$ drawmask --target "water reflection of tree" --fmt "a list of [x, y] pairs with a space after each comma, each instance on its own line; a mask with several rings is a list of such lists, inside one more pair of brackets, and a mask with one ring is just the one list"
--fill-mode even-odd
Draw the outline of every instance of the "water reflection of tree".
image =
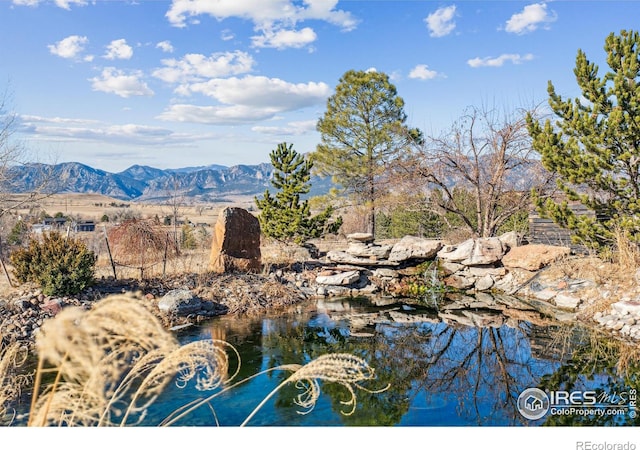
[[[633, 389], [637, 392], [640, 387], [640, 349], [635, 345], [629, 344], [603, 336], [597, 330], [578, 334], [577, 341], [573, 342], [574, 349], [570, 357], [552, 373], [547, 376], [543, 377], [538, 387], [548, 392], [561, 390], [574, 391], [595, 390], [599, 397], [603, 395], [610, 399], [621, 399], [621, 395], [628, 399], [629, 392]], [[627, 413], [622, 415], [594, 415], [590, 416], [577, 414], [565, 415], [554, 415], [548, 414], [544, 422], [545, 426], [605, 426], [618, 425], [635, 426], [640, 425], [640, 418]], [[628, 403], [624, 400], [623, 404], [627, 407]], [[573, 330], [566, 330], [567, 334]]]
[[[516, 408], [517, 396], [525, 389], [535, 383], [539, 362], [532, 356], [528, 335], [530, 331], [524, 323], [518, 328], [502, 327], [478, 328], [427, 322], [410, 325], [379, 322], [371, 338], [350, 337], [348, 321], [327, 327], [306, 328], [302, 323], [294, 326], [290, 324], [272, 333], [265, 334], [263, 343], [268, 349], [271, 366], [293, 362], [303, 363], [325, 353], [338, 351], [355, 354], [367, 360], [376, 370], [379, 386], [390, 383], [391, 387], [383, 393], [368, 395], [364, 392], [359, 392], [356, 412], [350, 416], [342, 416], [345, 425], [394, 425], [400, 423], [416, 396], [423, 395], [428, 404], [438, 403], [438, 399], [457, 403], [456, 410], [461, 419], [469, 425], [520, 423], [524, 422]], [[330, 397], [334, 410], [343, 410], [340, 402], [347, 398], [338, 385], [323, 385], [323, 392]], [[291, 391], [284, 391], [278, 401], [280, 406], [291, 406]]]
[[422, 380], [419, 389], [428, 396], [446, 396], [448, 392], [455, 392], [458, 415], [471, 425], [504, 424], [508, 422], [512, 424], [521, 422], [521, 417], [516, 408], [517, 398], [520, 392], [527, 388], [535, 378], [538, 364], [532, 356], [526, 329], [511, 328], [506, 326], [481, 328], [448, 326], [442, 324], [438, 333], [433, 333], [436, 338], [431, 342], [432, 354], [428, 363], [429, 375]]

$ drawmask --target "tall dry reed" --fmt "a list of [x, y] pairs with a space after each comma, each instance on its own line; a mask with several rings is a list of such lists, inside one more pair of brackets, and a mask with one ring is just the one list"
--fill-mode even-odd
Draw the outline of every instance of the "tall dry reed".
[[614, 261], [619, 265], [621, 269], [627, 272], [631, 270], [635, 271], [640, 265], [640, 245], [632, 239], [627, 230], [624, 230], [617, 226], [614, 230], [615, 246]]

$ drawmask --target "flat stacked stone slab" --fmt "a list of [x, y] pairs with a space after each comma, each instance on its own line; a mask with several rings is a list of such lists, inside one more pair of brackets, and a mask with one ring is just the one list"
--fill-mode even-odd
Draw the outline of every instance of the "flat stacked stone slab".
[[360, 279], [360, 272], [355, 270], [354, 271], [342, 272], [337, 273], [328, 275], [320, 275], [316, 277], [316, 283], [320, 285], [326, 285], [343, 286], [350, 285], [356, 282]]
[[369, 233], [353, 233], [346, 236], [348, 242], [353, 242], [368, 243], [372, 243], [374, 242], [374, 238], [373, 234]]
[[400, 263], [411, 260], [428, 260], [433, 259], [442, 248], [443, 244], [442, 241], [426, 239], [412, 236], [405, 236], [393, 246], [388, 257], [389, 261]]

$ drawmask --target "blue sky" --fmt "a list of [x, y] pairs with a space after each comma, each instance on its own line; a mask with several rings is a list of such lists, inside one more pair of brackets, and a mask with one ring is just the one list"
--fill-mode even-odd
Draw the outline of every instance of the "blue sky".
[[572, 72], [578, 48], [606, 71], [604, 41], [608, 33], [640, 28], [640, 1], [469, 1], [205, 0], [0, 0], [0, 90], [9, 93], [8, 109], [19, 118], [14, 137], [42, 162], [76, 161], [115, 173], [135, 164], [169, 168], [215, 164], [255, 164], [269, 161], [269, 153], [281, 142], [290, 142], [301, 154], [314, 150], [320, 138], [314, 127], [341, 76], [350, 69], [387, 72], [404, 101], [409, 125], [421, 128], [428, 136], [448, 128], [467, 106], [492, 105], [508, 111], [547, 102], [546, 84], [551, 79], [560, 95], [575, 97], [579, 95]]

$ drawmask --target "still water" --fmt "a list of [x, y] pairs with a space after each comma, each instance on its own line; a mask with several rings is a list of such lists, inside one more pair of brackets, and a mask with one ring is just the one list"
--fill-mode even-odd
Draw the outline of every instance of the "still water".
[[[532, 312], [458, 307], [445, 311], [390, 302], [375, 304], [366, 298], [312, 301], [297, 305], [288, 312], [256, 318], [223, 317], [177, 332], [181, 343], [213, 338], [224, 340], [236, 348], [241, 358], [240, 372], [236, 378], [250, 380], [220, 395], [177, 422], [174, 426], [237, 426], [292, 372], [266, 370], [285, 364], [304, 364], [326, 353], [349, 353], [363, 358], [376, 372], [376, 379], [362, 384], [373, 392], [389, 384], [389, 388], [379, 394], [356, 389], [357, 404], [352, 415], [345, 415], [351, 408], [341, 403], [349, 399], [348, 391], [340, 385], [321, 382], [321, 393], [313, 409], [307, 412], [293, 401], [300, 392], [294, 385], [287, 385], [262, 406], [247, 426], [519, 426], [566, 425], [639, 425], [632, 403], [639, 383], [637, 366], [625, 363], [631, 350], [588, 329], [541, 319], [540, 315]], [[182, 406], [211, 394], [190, 387], [181, 388], [171, 385], [150, 410], [144, 424], [154, 425]], [[521, 393], [532, 386], [548, 393], [562, 393], [551, 400], [560, 407], [538, 419], [526, 419], [518, 409], [518, 400]], [[570, 401], [563, 397], [563, 392], [572, 394]], [[612, 413], [613, 405], [622, 406]]]

